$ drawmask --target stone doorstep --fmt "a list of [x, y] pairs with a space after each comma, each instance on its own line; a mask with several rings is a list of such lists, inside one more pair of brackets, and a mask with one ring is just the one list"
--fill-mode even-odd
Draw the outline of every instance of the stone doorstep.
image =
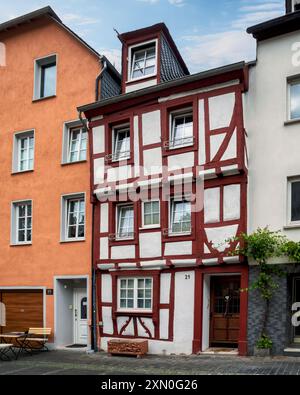
[[200, 352], [199, 355], [212, 355], [229, 356], [238, 356], [238, 349], [234, 349], [218, 348], [210, 348], [203, 352]]

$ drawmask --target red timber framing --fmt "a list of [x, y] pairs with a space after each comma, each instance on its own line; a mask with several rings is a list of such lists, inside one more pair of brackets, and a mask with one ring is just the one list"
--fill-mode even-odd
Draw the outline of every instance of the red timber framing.
[[[148, 339], [173, 342], [174, 338], [175, 274], [181, 271], [195, 271], [194, 326], [193, 353], [202, 352], [203, 320], [203, 280], [205, 275], [238, 275], [241, 279], [241, 288], [248, 288], [248, 267], [240, 256], [236, 263], [226, 261], [236, 244], [231, 242], [222, 252], [208, 239], [207, 230], [233, 226], [237, 228], [236, 234], [247, 231], [247, 185], [246, 146], [242, 102], [242, 96], [247, 86], [247, 71], [243, 69], [232, 72], [218, 75], [214, 77], [166, 90], [158, 94], [152, 93], [139, 98], [135, 98], [88, 111], [85, 114], [89, 121], [89, 138], [91, 158], [91, 194], [94, 207], [94, 245], [93, 258], [97, 274], [98, 309], [99, 323], [103, 322], [103, 307], [111, 310], [112, 330], [107, 333], [100, 327], [100, 337], [144, 337]], [[157, 195], [160, 201], [160, 225], [154, 229], [142, 229], [142, 201], [133, 202], [134, 212], [134, 239], [118, 241], [110, 236], [116, 233], [116, 206], [119, 201], [123, 203], [122, 194], [117, 194], [116, 202], [108, 201], [108, 228], [105, 232], [100, 230], [101, 205], [107, 203], [98, 201], [94, 191], [100, 188], [114, 188], [124, 184], [133, 184], [135, 189], [139, 188], [137, 182], [161, 178], [164, 183], [175, 172], [169, 171], [148, 176], [142, 170], [138, 177], [134, 175], [134, 151], [138, 148], [139, 167], [143, 169], [145, 152], [151, 149], [160, 149], [162, 166], [168, 167], [168, 160], [176, 155], [193, 154], [194, 159], [192, 167], [185, 169], [185, 173], [190, 172], [193, 177], [193, 193], [195, 189], [198, 167], [214, 176], [205, 179], [204, 190], [219, 188], [220, 193], [219, 208], [220, 215], [218, 220], [206, 224], [204, 210], [192, 213], [192, 229], [191, 234], [176, 237], [166, 234], [165, 230], [169, 228], [169, 202], [162, 199], [162, 184], [159, 185]], [[117, 307], [118, 277], [136, 277], [141, 276], [153, 277], [153, 310], [147, 313], [127, 312], [119, 312]], [[128, 161], [114, 163], [113, 167], [129, 166], [131, 174], [125, 181], [108, 182], [108, 169], [113, 166], [105, 158], [112, 153], [112, 127], [126, 123], [130, 124], [130, 139], [131, 155]], [[170, 138], [170, 115], [173, 111], [186, 108], [193, 109], [193, 146], [169, 150], [166, 143]], [[232, 115], [228, 126], [218, 129], [212, 129], [209, 108], [210, 99], [231, 93], [235, 98]], [[143, 145], [143, 114], [160, 110], [161, 141], [150, 145]], [[141, 258], [139, 236], [150, 232], [161, 234], [161, 255], [154, 258]], [[224, 215], [224, 188], [237, 184], [240, 188], [240, 196], [239, 200], [240, 212], [239, 218], [227, 219]], [[247, 355], [247, 292], [242, 292], [241, 296], [240, 333], [238, 346], [240, 355]], [[122, 270], [119, 259], [112, 259], [112, 249], [118, 246], [133, 246], [135, 253], [133, 258], [122, 258], [122, 264], [129, 264], [130, 269]], [[166, 255], [166, 247], [174, 242], [191, 242], [192, 247], [191, 254], [173, 255]], [[93, 128], [104, 126], [105, 152], [93, 154]], [[160, 304], [160, 276], [167, 273], [171, 274], [169, 304]], [[104, 182], [99, 185], [94, 183], [94, 160], [101, 158], [104, 160]], [[169, 314], [168, 338], [160, 339], [160, 310], [167, 310]], [[110, 302], [102, 300], [102, 276], [111, 276], [112, 298]], [[236, 134], [236, 154], [234, 158], [222, 159], [235, 132]], [[165, 261], [165, 266], [159, 270], [147, 270], [142, 264], [154, 261]], [[108, 238], [108, 256], [100, 259], [100, 238]], [[224, 136], [217, 151], [212, 156], [211, 143], [213, 136]], [[195, 264], [181, 268], [174, 264], [174, 260], [194, 260]], [[201, 139], [199, 131], [200, 102], [203, 107], [203, 118], [204, 132]], [[127, 336], [126, 332], [128, 325], [133, 325], [134, 335]], [[119, 318], [125, 318], [124, 323], [120, 328], [117, 324]], [[139, 335], [138, 327], [143, 327], [146, 336]], [[226, 168], [235, 168], [234, 172], [226, 174]], [[137, 139], [134, 123], [138, 125], [139, 134]], [[174, 187], [170, 186], [170, 198], [174, 195]], [[110, 265], [110, 271], [106, 270], [103, 265]], [[153, 331], [149, 326], [149, 322], [153, 323]], [[200, 152], [204, 152], [205, 157], [201, 158]], [[102, 119], [92, 120], [100, 115]], [[207, 260], [213, 261], [210, 267]]]

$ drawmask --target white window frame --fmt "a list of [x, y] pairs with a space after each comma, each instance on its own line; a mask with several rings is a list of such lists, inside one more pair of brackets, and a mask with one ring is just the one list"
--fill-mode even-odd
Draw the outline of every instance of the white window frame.
[[[189, 107], [190, 108], [187, 108], [171, 112], [170, 115], [169, 122], [170, 126], [169, 135], [169, 149], [172, 150], [193, 146], [194, 144], [194, 115], [193, 108]], [[186, 139], [191, 139], [191, 142], [184, 143], [184, 141], [182, 144], [174, 145], [175, 129], [175, 119], [178, 118], [185, 117], [188, 116], [192, 116], [193, 120], [192, 136], [186, 137]]]
[[[159, 199], [156, 199], [152, 200], [142, 201], [142, 228], [145, 229], [153, 229], [160, 228], [161, 224], [160, 215], [160, 201]], [[145, 222], [145, 210], [144, 208], [145, 204], [150, 203], [154, 203], [157, 202], [158, 204], [158, 208], [159, 222], [156, 224], [146, 225]]]
[[77, 129], [82, 128], [83, 130], [83, 126], [79, 119], [71, 121], [68, 121], [63, 124], [63, 129], [62, 150], [62, 162], [61, 160], [62, 165], [73, 164], [79, 163], [88, 161], [87, 160], [88, 150], [88, 132], [87, 135], [87, 150], [86, 159], [72, 162], [69, 161], [70, 149], [69, 151], [70, 143], [70, 133], [72, 129]]
[[[130, 46], [129, 48], [128, 59], [129, 59], [128, 64], [128, 73], [127, 77], [128, 81], [127, 82], [143, 80], [147, 78], [149, 78], [157, 76], [157, 72], [158, 52], [158, 41], [159, 40], [155, 39], [154, 40], [150, 40], [145, 42]], [[134, 54], [134, 52], [138, 52], [138, 49], [144, 47], [153, 45], [154, 43], [155, 47], [155, 57], [156, 59], [154, 72], [145, 76], [140, 77], [132, 78], [132, 69], [134, 58], [133, 60]]]
[[[61, 198], [61, 242], [78, 242], [85, 241], [86, 237], [87, 226], [86, 225], [86, 194], [83, 192], [80, 193], [64, 195]], [[77, 200], [81, 200], [83, 199], [84, 201], [84, 237], [76, 237], [72, 238], [68, 237], [68, 232], [69, 212], [69, 202], [72, 201]], [[76, 233], [78, 232], [78, 228], [79, 224], [77, 222], [76, 229]]]
[[[29, 172], [34, 170], [35, 148], [35, 132], [34, 128], [29, 130], [14, 133], [13, 149], [12, 168], [12, 172], [15, 173], [22, 173]], [[21, 140], [25, 138], [33, 138], [33, 151], [32, 168], [21, 170], [21, 158], [20, 154], [21, 150]], [[28, 148], [28, 154], [29, 152], [29, 146]]]
[[[128, 160], [131, 158], [131, 135], [130, 124], [127, 123], [122, 125], [118, 125], [112, 128], [112, 137], [113, 135], [112, 142], [112, 162], [120, 162]], [[126, 153], [128, 154], [120, 158], [117, 154], [116, 148], [117, 146], [117, 137], [119, 133], [119, 132], [128, 131], [129, 133], [129, 151], [125, 151], [125, 155]]]
[[[47, 98], [56, 96], [57, 88], [57, 76], [58, 58], [57, 54], [52, 54], [44, 57], [38, 58], [34, 60], [34, 82], [33, 101], [47, 99]], [[54, 93], [53, 95], [41, 97], [41, 87], [42, 67], [45, 66], [49, 65], [55, 62], [56, 64], [56, 71], [55, 86]]]
[[292, 184], [295, 183], [300, 183], [300, 177], [292, 177], [294, 178], [289, 178], [287, 182], [287, 226], [296, 227], [300, 227], [300, 221], [292, 221]]
[[[33, 203], [31, 199], [26, 199], [28, 200], [13, 201], [11, 205], [11, 245], [30, 245], [32, 244], [33, 234]], [[27, 212], [27, 207], [30, 203], [31, 207], [31, 216], [25, 215], [25, 241], [19, 241], [19, 224], [18, 226], [19, 220], [19, 216], [18, 212], [21, 205], [26, 205], [26, 214]], [[31, 228], [27, 228], [27, 221], [28, 217], [31, 217]], [[27, 231], [31, 229], [31, 239], [29, 242], [27, 239]]]
[[192, 234], [192, 209], [191, 211], [190, 230], [185, 232], [173, 232], [172, 219], [173, 221], [173, 206], [174, 202], [177, 203], [179, 203], [183, 201], [191, 204], [189, 205], [192, 205], [192, 203], [187, 199], [182, 198], [182, 199], [175, 196], [176, 197], [172, 197], [169, 202], [169, 236], [175, 237], [178, 236], [187, 236]]
[[[69, 132], [68, 151], [68, 163], [74, 163], [79, 162], [86, 161], [87, 157], [87, 145], [86, 146], [85, 150], [82, 149], [83, 136], [84, 132], [86, 134], [86, 138], [85, 139], [87, 144], [87, 140], [88, 140], [87, 136], [87, 132], [84, 128], [82, 125], [82, 127], [75, 128], [77, 127], [71, 128], [70, 127]], [[73, 140], [72, 139], [73, 132], [78, 130], [80, 131], [79, 136], [79, 146], [77, 154], [77, 159], [72, 161], [71, 158], [71, 144]], [[80, 159], [80, 155], [82, 151], [85, 151], [85, 157], [84, 159]]]
[[[122, 204], [117, 204], [116, 207], [116, 214], [115, 212], [116, 218], [116, 223], [115, 221], [116, 227], [116, 239], [117, 241], [128, 240], [132, 240], [134, 239], [135, 229], [135, 219], [134, 204], [132, 203], [126, 203]], [[133, 213], [133, 232], [132, 236], [124, 237], [119, 237], [120, 231], [119, 210], [125, 207], [132, 207]]]
[[[151, 313], [153, 310], [153, 277], [146, 276], [144, 277], [138, 276], [140, 277], [119, 277], [118, 280], [118, 311], [121, 312], [144, 312]], [[138, 308], [138, 280], [151, 280], [151, 308]], [[134, 282], [134, 294], [133, 298], [134, 306], [133, 308], [121, 308], [121, 280], [133, 280]]]
[[290, 122], [296, 122], [300, 120], [300, 117], [296, 118], [292, 118], [291, 115], [291, 86], [294, 85], [300, 85], [300, 75], [296, 76], [290, 77], [287, 79], [287, 121]]

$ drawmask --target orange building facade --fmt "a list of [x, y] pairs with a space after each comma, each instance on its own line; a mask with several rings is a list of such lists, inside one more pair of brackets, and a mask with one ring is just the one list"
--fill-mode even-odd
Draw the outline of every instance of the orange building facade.
[[1, 106], [0, 147], [0, 222], [2, 228], [0, 242], [0, 301], [6, 310], [6, 320], [0, 331], [25, 330], [31, 327], [50, 327], [52, 331], [51, 342], [57, 347], [77, 344], [90, 346], [91, 342], [92, 300], [91, 282], [92, 216], [90, 201], [90, 172], [87, 134], [78, 117], [76, 107], [79, 103], [95, 101], [95, 83], [103, 67], [103, 58], [67, 27], [61, 21], [49, 6], [40, 10], [0, 25], [0, 41], [5, 52], [0, 69]]

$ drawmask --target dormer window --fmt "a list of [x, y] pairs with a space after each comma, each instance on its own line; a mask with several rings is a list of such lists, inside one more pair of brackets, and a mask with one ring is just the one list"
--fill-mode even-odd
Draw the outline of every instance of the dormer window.
[[115, 127], [113, 130], [113, 156], [112, 160], [116, 162], [125, 160], [130, 159], [130, 129], [129, 125], [123, 125], [125, 126]]
[[130, 79], [133, 80], [145, 78], [152, 76], [156, 74], [156, 42], [152, 42], [141, 46], [131, 48], [131, 56], [130, 75]]

